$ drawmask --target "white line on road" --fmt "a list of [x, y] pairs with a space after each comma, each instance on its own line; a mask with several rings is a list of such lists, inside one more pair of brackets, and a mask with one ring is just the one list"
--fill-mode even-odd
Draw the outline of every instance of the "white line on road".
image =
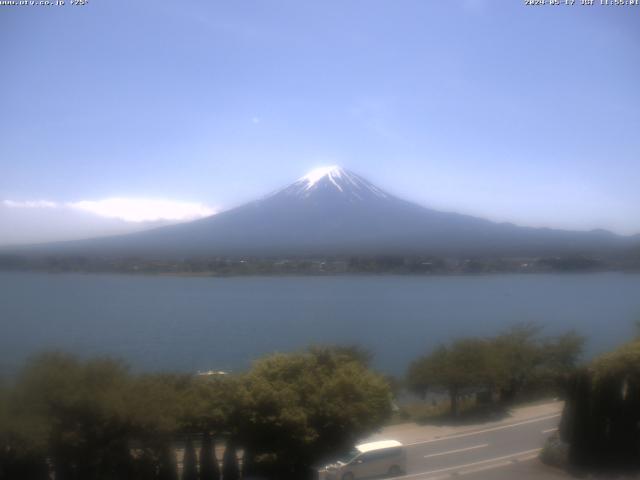
[[558, 417], [562, 414], [559, 413], [547, 416], [524, 421], [512, 424], [504, 425], [471, 432], [452, 435], [444, 437], [429, 440], [410, 443], [405, 444], [405, 446], [413, 446], [454, 439], [475, 435], [488, 432], [511, 428], [518, 426], [542, 421]]
[[[469, 467], [495, 462], [499, 462], [506, 459], [513, 459], [520, 456], [527, 456], [526, 460], [531, 458], [528, 457], [532, 454], [540, 452], [542, 448], [537, 448], [507, 455], [465, 464], [442, 468], [440, 469], [428, 471], [397, 477], [395, 478], [400, 479], [415, 478], [448, 471], [462, 469]], [[503, 466], [509, 464], [509, 462], [501, 462], [495, 466]]]
[[457, 474], [462, 475], [470, 475], [473, 473], [483, 472], [487, 470], [493, 470], [497, 468], [504, 467], [510, 467], [513, 463], [515, 461], [519, 463], [524, 462], [538, 458], [538, 452], [528, 455], [523, 456], [525, 457], [520, 457], [488, 465], [482, 465], [478, 467], [470, 468], [456, 472]]
[[516, 461], [519, 463], [532, 460], [538, 458], [538, 452], [513, 459], [487, 465], [477, 466], [473, 468], [467, 469], [462, 470], [456, 473], [460, 475], [467, 475], [480, 472], [494, 469], [507, 466], [512, 466], [514, 461]]
[[474, 462], [466, 464], [448, 467], [443, 468], [431, 471], [423, 472], [423, 474], [429, 474], [442, 472], [451, 470], [455, 470], [477, 465], [479, 465], [498, 461], [523, 455], [525, 455], [540, 451], [542, 449], [538, 448], [507, 455]]
[[464, 476], [465, 475], [469, 475], [475, 473], [481, 472], [503, 467], [512, 466], [513, 464], [511, 460], [507, 460], [485, 465], [477, 466], [469, 469], [465, 469], [454, 473], [456, 475]]
[[557, 427], [552, 428], [548, 429], [542, 431], [543, 435], [544, 434], [556, 431], [557, 429]]
[[468, 451], [476, 449], [483, 448], [489, 446], [489, 444], [480, 444], [482, 445], [477, 445], [469, 447], [452, 450], [433, 454], [425, 455], [424, 458], [428, 458], [445, 455], [462, 452]]

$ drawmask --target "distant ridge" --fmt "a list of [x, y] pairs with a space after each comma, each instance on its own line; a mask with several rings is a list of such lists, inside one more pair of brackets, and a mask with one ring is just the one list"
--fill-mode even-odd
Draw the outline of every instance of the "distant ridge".
[[583, 232], [524, 227], [453, 213], [446, 213], [426, 208], [391, 195], [354, 173], [337, 165], [313, 170], [290, 185], [260, 199], [204, 219], [132, 234], [32, 247], [27, 250], [59, 254], [122, 256], [130, 255], [179, 257], [200, 256], [243, 256], [266, 257], [352, 255], [531, 256], [574, 254], [579, 255], [607, 255], [640, 243], [640, 237], [624, 237], [602, 230]]

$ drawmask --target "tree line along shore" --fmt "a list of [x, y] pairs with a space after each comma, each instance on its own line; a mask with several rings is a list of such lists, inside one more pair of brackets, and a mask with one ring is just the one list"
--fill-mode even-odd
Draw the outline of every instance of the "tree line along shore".
[[148, 274], [163, 274], [201, 276], [266, 275], [322, 275], [387, 273], [392, 274], [420, 274], [427, 275], [507, 273], [591, 272], [608, 271], [640, 272], [640, 252], [633, 254], [614, 256], [570, 255], [534, 257], [464, 257], [454, 258], [430, 256], [377, 255], [365, 256], [294, 257], [288, 258], [235, 257], [214, 257], [170, 258], [135, 256], [118, 257], [114, 256], [46, 255], [0, 254], [0, 271], [89, 272]]
[[[516, 403], [554, 395], [567, 399], [559, 435], [543, 451], [549, 461], [570, 468], [639, 467], [640, 449], [640, 341], [636, 340], [585, 365], [580, 362], [584, 338], [574, 331], [546, 338], [536, 325], [521, 324], [491, 338], [463, 338], [438, 347], [412, 362], [403, 379], [388, 378], [371, 369], [371, 353], [357, 346], [313, 346], [297, 352], [272, 354], [256, 361], [248, 371], [236, 374], [133, 373], [122, 361], [105, 358], [81, 359], [65, 353], [45, 352], [28, 360], [18, 375], [0, 383], [0, 480], [108, 480], [115, 479], [162, 480], [237, 480], [241, 478], [300, 479], [315, 478], [316, 467], [391, 421], [456, 420], [465, 415], [480, 415], [508, 409]], [[425, 399], [398, 408], [393, 399], [404, 388]], [[429, 392], [445, 392], [447, 397], [435, 410], [410, 411], [412, 406], [434, 407]]]

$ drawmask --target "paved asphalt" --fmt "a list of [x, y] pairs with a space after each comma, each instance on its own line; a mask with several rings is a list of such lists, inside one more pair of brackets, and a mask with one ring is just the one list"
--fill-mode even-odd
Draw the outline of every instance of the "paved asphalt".
[[537, 459], [539, 451], [547, 437], [556, 429], [560, 416], [556, 414], [488, 428], [427, 441], [407, 444], [407, 474], [396, 478], [410, 480], [433, 480], [464, 476], [470, 479], [527, 479], [562, 478], [562, 476], [540, 465]]

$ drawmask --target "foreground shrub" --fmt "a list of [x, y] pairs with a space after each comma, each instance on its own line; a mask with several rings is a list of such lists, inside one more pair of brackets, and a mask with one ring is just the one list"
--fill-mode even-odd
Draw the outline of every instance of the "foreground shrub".
[[633, 470], [640, 470], [640, 341], [635, 341], [597, 359], [587, 368], [573, 375], [570, 381], [567, 401], [561, 423], [561, 438], [569, 443], [569, 460], [572, 465], [581, 468], [595, 468]]

